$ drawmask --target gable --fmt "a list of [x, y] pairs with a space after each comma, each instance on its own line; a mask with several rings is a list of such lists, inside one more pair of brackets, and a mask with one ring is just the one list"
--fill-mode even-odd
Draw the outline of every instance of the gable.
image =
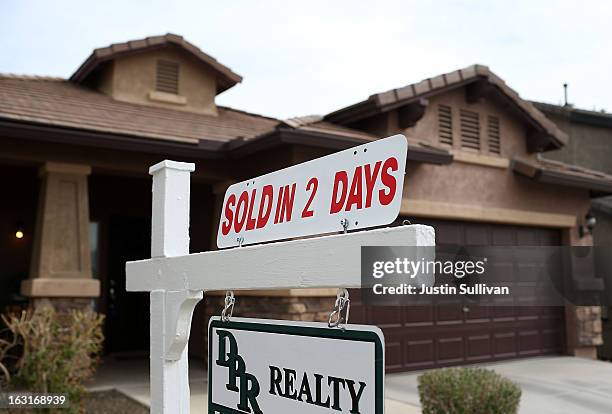
[[526, 155], [529, 151], [526, 142], [529, 127], [525, 124], [524, 120], [495, 99], [487, 98], [482, 98], [474, 102], [467, 102], [465, 98], [466, 88], [462, 87], [429, 98], [427, 107], [422, 118], [412, 127], [401, 130], [408, 136], [413, 136], [437, 146], [457, 152], [465, 152], [494, 157], [509, 158], [515, 155]]
[[212, 115], [216, 115], [217, 111], [215, 103], [216, 89], [216, 80], [213, 72], [180, 50], [169, 48], [147, 51], [117, 58], [105, 67], [99, 80], [93, 87], [120, 101], [154, 106], [158, 106]]
[[403, 113], [399, 120], [405, 125], [414, 124], [419, 118], [420, 114], [424, 113], [423, 108], [432, 97], [439, 95], [458, 88], [465, 88], [465, 100], [469, 103], [476, 102], [484, 98], [493, 99], [497, 101], [523, 120], [527, 128], [527, 146], [530, 152], [538, 152], [562, 147], [568, 140], [568, 136], [549, 120], [530, 102], [524, 100], [501, 79], [485, 66], [479, 65], [474, 65], [469, 67], [431, 78], [400, 88], [372, 95], [366, 100], [328, 114], [324, 119], [336, 123], [358, 127], [383, 114], [397, 109]]
[[176, 109], [213, 115], [217, 114], [215, 96], [239, 82], [242, 78], [196, 47], [179, 36], [171, 34], [162, 36], [157, 36], [96, 49], [71, 77], [70, 82], [95, 89], [120, 101]]

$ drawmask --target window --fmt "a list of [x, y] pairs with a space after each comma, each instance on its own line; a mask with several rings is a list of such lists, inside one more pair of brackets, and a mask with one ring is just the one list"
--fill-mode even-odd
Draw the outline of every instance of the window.
[[488, 144], [489, 152], [495, 154], [501, 154], [500, 131], [500, 125], [499, 118], [494, 116], [488, 116], [487, 126]]
[[461, 109], [460, 112], [461, 140], [461, 148], [480, 151], [480, 130], [479, 113]]
[[178, 94], [179, 68], [179, 64], [175, 62], [163, 60], [157, 60], [156, 83], [156, 90], [162, 92], [174, 94]]
[[452, 146], [453, 144], [452, 119], [451, 107], [444, 105], [439, 105], [438, 110], [439, 110], [438, 115], [439, 141], [440, 143]]

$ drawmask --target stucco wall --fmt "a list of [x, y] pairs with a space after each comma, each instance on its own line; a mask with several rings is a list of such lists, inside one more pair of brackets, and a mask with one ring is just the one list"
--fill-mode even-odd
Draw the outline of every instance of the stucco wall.
[[[152, 50], [116, 59], [112, 64], [107, 66], [100, 76], [99, 90], [105, 93], [110, 93], [113, 98], [123, 101], [195, 112], [216, 115], [217, 111], [214, 100], [216, 95], [216, 82], [214, 73], [204, 65], [198, 62], [187, 54], [173, 49]], [[186, 98], [186, 104], [163, 102], [150, 99], [149, 92], [155, 91], [157, 59], [173, 61], [180, 65], [179, 74], [179, 96]]]
[[553, 159], [585, 167], [612, 174], [612, 128], [607, 128], [594, 126], [581, 123], [571, 123], [565, 118], [557, 115], [545, 114], [552, 120], [563, 130], [570, 135], [570, 141], [564, 148], [546, 153], [547, 158]]
[[459, 162], [446, 166], [438, 166], [426, 164], [414, 165], [409, 164], [405, 181], [404, 198], [408, 199], [487, 207], [522, 210], [534, 212], [575, 215], [582, 218], [589, 209], [590, 201], [587, 191], [573, 188], [540, 184], [515, 174], [508, 168], [500, 168], [475, 165]]

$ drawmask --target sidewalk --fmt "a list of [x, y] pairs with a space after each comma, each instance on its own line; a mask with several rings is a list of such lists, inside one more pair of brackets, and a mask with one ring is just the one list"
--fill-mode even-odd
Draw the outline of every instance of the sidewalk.
[[[149, 361], [146, 359], [112, 360], [103, 361], [98, 371], [95, 378], [88, 386], [90, 391], [98, 391], [116, 389], [137, 401], [148, 406], [150, 405], [149, 388]], [[190, 372], [191, 412], [200, 412], [208, 405], [206, 371], [203, 367], [201, 362], [195, 360], [190, 362]], [[413, 404], [399, 400], [401, 399], [386, 397], [385, 404], [387, 414], [420, 414], [420, 409]]]

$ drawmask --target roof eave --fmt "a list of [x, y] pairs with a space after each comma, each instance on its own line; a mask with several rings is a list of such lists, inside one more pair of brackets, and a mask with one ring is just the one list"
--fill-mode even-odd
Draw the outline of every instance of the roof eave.
[[602, 196], [612, 194], [612, 181], [604, 178], [592, 177], [585, 177], [559, 171], [555, 171], [516, 158], [512, 160], [511, 167], [514, 172], [529, 178], [537, 182], [544, 184], [558, 185], [589, 190], [592, 196]]
[[[337, 151], [347, 149], [357, 145], [368, 143], [363, 139], [343, 136], [314, 131], [304, 131], [288, 128], [278, 128], [273, 131], [248, 140], [235, 140], [227, 144], [231, 158], [241, 158], [281, 145], [298, 145], [328, 149]], [[450, 164], [453, 160], [453, 156], [448, 151], [431, 148], [424, 148], [413, 146], [409, 147], [407, 159], [409, 161], [439, 165], [445, 165]]]
[[171, 156], [183, 156], [192, 158], [213, 159], [223, 159], [227, 157], [224, 151], [224, 142], [202, 139], [197, 144], [193, 144], [161, 139], [153, 139], [144, 137], [109, 133], [73, 128], [4, 119], [0, 119], [0, 135], [9, 138], [27, 139], [42, 142], [48, 142], [98, 148], [115, 149], [145, 153], [160, 154]]

